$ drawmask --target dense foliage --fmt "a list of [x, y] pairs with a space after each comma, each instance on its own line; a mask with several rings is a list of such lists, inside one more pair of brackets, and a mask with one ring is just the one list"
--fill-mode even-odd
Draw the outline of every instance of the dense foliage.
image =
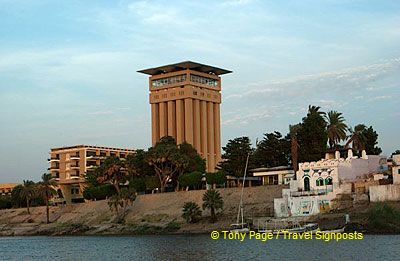
[[[251, 143], [249, 137], [241, 137], [229, 140], [226, 146], [222, 148], [224, 152], [222, 156], [222, 161], [220, 162], [218, 167], [225, 172], [236, 177], [240, 177], [243, 176], [246, 164], [248, 154], [252, 154], [253, 150], [251, 147]], [[249, 169], [253, 168], [251, 163], [248, 168]]]
[[206, 180], [207, 184], [214, 185], [221, 185], [225, 183], [226, 181], [226, 173], [223, 171], [216, 171], [218, 172], [210, 173], [206, 173]]
[[187, 173], [180, 175], [178, 179], [179, 181], [179, 185], [183, 188], [188, 187], [186, 188], [191, 188], [189, 187], [196, 189], [200, 187], [201, 187], [202, 177], [203, 179], [203, 173], [199, 171], [192, 171], [194, 172]]
[[188, 223], [194, 223], [198, 222], [201, 218], [202, 212], [199, 206], [194, 202], [185, 202], [183, 208], [182, 212], [183, 212], [182, 216], [186, 221]]
[[203, 196], [203, 203], [202, 208], [205, 209], [209, 209], [210, 211], [211, 218], [211, 222], [215, 222], [217, 219], [217, 211], [223, 209], [223, 200], [220, 194], [217, 190], [212, 189], [206, 191]]
[[386, 203], [380, 203], [375, 206], [369, 213], [368, 218], [368, 231], [372, 232], [381, 233], [400, 233], [400, 211], [394, 208], [385, 202]]

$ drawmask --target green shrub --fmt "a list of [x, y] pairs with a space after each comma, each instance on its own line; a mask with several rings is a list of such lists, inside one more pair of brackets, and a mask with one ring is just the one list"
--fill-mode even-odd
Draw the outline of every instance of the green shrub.
[[194, 172], [188, 173], [183, 174], [178, 177], [179, 185], [182, 187], [189, 187], [198, 188], [201, 184], [201, 180], [202, 182], [203, 175], [201, 172], [195, 171]]
[[12, 207], [12, 201], [11, 196], [5, 195], [7, 196], [1, 196], [0, 194], [0, 209], [8, 209]]
[[199, 206], [194, 202], [185, 202], [183, 208], [183, 212], [182, 216], [186, 221], [188, 223], [194, 223], [198, 222], [201, 218], [202, 214], [202, 212]]
[[136, 178], [132, 178], [129, 182], [129, 187], [130, 189], [134, 189], [137, 192], [142, 192], [146, 191], [146, 185], [145, 178], [141, 177], [134, 177]]
[[147, 191], [148, 190], [151, 190], [162, 187], [160, 185], [160, 183], [159, 178], [155, 176], [145, 176], [145, 182]]
[[83, 192], [83, 196], [85, 199], [92, 200], [102, 200], [112, 196], [116, 194], [116, 190], [114, 186], [110, 184], [103, 184], [105, 185], [94, 186], [96, 187], [91, 186], [87, 187]]
[[207, 184], [213, 185], [212, 184], [220, 185], [225, 183], [226, 181], [226, 173], [222, 171], [217, 171], [219, 172], [210, 173], [206, 173], [206, 178]]
[[368, 228], [369, 232], [382, 233], [400, 233], [400, 212], [385, 202], [384, 203], [380, 203], [370, 210], [368, 217]]

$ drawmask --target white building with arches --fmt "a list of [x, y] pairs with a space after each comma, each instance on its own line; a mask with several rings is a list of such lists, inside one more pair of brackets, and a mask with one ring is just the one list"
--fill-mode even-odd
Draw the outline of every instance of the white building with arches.
[[382, 171], [383, 165], [387, 163], [384, 157], [375, 155], [367, 155], [364, 150], [361, 158], [354, 156], [351, 149], [347, 151], [347, 158], [341, 158], [338, 150], [334, 154], [327, 153], [326, 158], [315, 162], [308, 162], [300, 163], [296, 176], [296, 180], [290, 181], [290, 189], [284, 189], [282, 193], [283, 197], [274, 199], [274, 209], [276, 217], [302, 216], [313, 215], [330, 209], [332, 200], [336, 198], [338, 194], [350, 194], [352, 191], [351, 182], [358, 180], [371, 173]]

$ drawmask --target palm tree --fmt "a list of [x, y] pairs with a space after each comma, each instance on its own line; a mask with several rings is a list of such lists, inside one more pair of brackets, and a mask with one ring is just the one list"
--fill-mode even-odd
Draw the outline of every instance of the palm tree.
[[194, 202], [185, 202], [183, 208], [183, 212], [182, 216], [186, 221], [188, 223], [195, 223], [200, 220], [202, 213], [202, 212], [199, 206]]
[[319, 106], [309, 105], [308, 112], [307, 116], [315, 114], [322, 115], [320, 116], [325, 115], [325, 112], [320, 111], [321, 107]]
[[119, 194], [115, 194], [109, 198], [108, 203], [109, 207], [111, 211], [116, 210], [114, 211], [118, 214], [119, 207], [123, 207], [124, 204], [122, 199], [120, 195]]
[[289, 125], [289, 131], [291, 142], [291, 156], [292, 166], [294, 170], [295, 174], [297, 172], [298, 168], [298, 148], [299, 146], [297, 136], [299, 131], [301, 127], [301, 124], [297, 124], [293, 125]]
[[216, 220], [216, 210], [224, 208], [223, 207], [223, 200], [218, 191], [213, 189], [206, 191], [203, 196], [203, 203], [202, 208], [205, 209], [210, 209], [211, 218], [211, 222], [214, 223]]
[[33, 181], [25, 180], [24, 179], [23, 184], [20, 194], [21, 198], [26, 199], [27, 213], [30, 214], [30, 202], [31, 200], [34, 196], [35, 192], [34, 183]]
[[365, 149], [365, 143], [366, 139], [364, 133], [366, 129], [366, 126], [363, 124], [359, 124], [354, 127], [354, 129], [353, 131], [350, 127], [349, 129], [350, 135], [348, 136], [349, 140], [347, 142], [345, 146], [345, 148], [348, 148], [349, 144], [352, 143], [352, 149], [358, 152], [359, 152]]
[[346, 139], [346, 133], [348, 128], [342, 115], [343, 114], [336, 111], [330, 111], [325, 115], [325, 119], [327, 123], [327, 133], [329, 146], [331, 149], [341, 141]]
[[56, 184], [54, 180], [52, 178], [51, 174], [44, 173], [42, 176], [42, 180], [38, 185], [37, 189], [37, 193], [43, 198], [46, 204], [46, 223], [48, 224], [50, 223], [49, 214], [49, 199], [58, 192], [52, 187], [56, 185]]

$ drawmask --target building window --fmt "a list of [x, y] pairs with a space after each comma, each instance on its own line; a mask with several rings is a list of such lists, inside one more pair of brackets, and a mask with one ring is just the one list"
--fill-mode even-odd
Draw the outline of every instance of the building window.
[[304, 180], [304, 191], [310, 191], [310, 179], [307, 177], [305, 177]]
[[270, 175], [266, 177], [265, 178], [265, 184], [268, 185], [278, 185], [279, 179], [278, 180], [278, 175]]
[[327, 177], [325, 180], [325, 185], [332, 185], [332, 178], [331, 177]]
[[152, 81], [152, 87], [161, 87], [165, 85], [175, 84], [178, 83], [186, 81], [186, 75], [180, 75], [176, 76], [168, 77], [164, 78], [155, 80]]
[[318, 178], [316, 181], [316, 186], [324, 186], [324, 179], [322, 178]]
[[210, 78], [194, 75], [191, 74], [190, 77], [190, 81], [194, 83], [197, 83], [206, 85], [214, 87], [218, 86], [218, 80]]

